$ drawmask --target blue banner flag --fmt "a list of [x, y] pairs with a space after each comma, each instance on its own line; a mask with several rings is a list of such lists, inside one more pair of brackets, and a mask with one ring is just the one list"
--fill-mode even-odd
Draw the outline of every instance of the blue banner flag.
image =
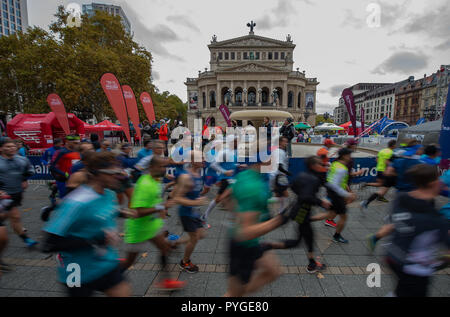
[[[450, 158], [450, 106], [449, 108], [450, 100], [450, 93], [447, 94], [447, 99], [444, 112], [442, 124], [440, 136], [440, 143], [442, 154], [442, 163], [446, 165], [447, 166], [441, 166], [442, 169], [448, 169], [448, 166]], [[450, 86], [449, 84], [449, 88], [450, 90]]]

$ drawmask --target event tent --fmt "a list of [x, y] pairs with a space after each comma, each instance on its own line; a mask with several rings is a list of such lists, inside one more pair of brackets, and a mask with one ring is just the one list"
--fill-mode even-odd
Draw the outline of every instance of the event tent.
[[[46, 114], [17, 114], [11, 121], [7, 123], [7, 135], [13, 139], [22, 139], [29, 148], [31, 152], [39, 152], [53, 146], [53, 140], [56, 138], [65, 138], [65, 133], [53, 112]], [[82, 121], [73, 114], [69, 113], [68, 118], [70, 131], [71, 133], [80, 135], [80, 137], [84, 138], [85, 134], [84, 122]]]
[[123, 129], [122, 127], [111, 122], [107, 120], [104, 121], [99, 123], [93, 126], [97, 131], [123, 131]]
[[314, 127], [314, 131], [341, 131], [345, 130], [345, 129], [336, 125], [332, 123], [325, 123], [321, 125], [315, 128]]
[[401, 142], [412, 138], [416, 139], [425, 145], [432, 144], [439, 144], [439, 137], [441, 132], [442, 124], [442, 119], [439, 120], [425, 123], [407, 128], [400, 130], [398, 140]]

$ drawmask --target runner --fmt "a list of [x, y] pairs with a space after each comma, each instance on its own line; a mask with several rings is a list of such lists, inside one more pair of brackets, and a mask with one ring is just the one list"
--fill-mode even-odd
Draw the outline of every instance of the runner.
[[231, 230], [230, 249], [230, 274], [227, 291], [224, 297], [241, 297], [254, 292], [277, 279], [280, 274], [280, 264], [275, 254], [260, 244], [259, 238], [288, 221], [289, 217], [283, 214], [279, 214], [274, 218], [270, 219], [270, 215], [268, 207], [268, 200], [271, 195], [268, 184], [264, 181], [260, 172], [261, 163], [251, 164], [250, 168], [240, 173], [236, 177], [236, 181], [232, 187], [232, 193], [237, 205], [234, 211], [235, 215], [235, 227]]
[[6, 227], [3, 222], [7, 219], [7, 211], [10, 207], [13, 202], [12, 198], [6, 192], [0, 191], [0, 277], [2, 272], [9, 272], [13, 270], [11, 266], [2, 261], [2, 253], [6, 248], [8, 244], [9, 238], [8, 240], [8, 235]]
[[329, 201], [325, 199], [320, 199], [317, 197], [320, 187], [324, 185], [321, 173], [323, 173], [323, 162], [321, 158], [314, 156], [308, 158], [305, 163], [308, 170], [296, 176], [291, 186], [292, 189], [297, 196], [296, 203], [291, 207], [290, 216], [298, 225], [298, 236], [296, 239], [286, 240], [276, 243], [273, 242], [268, 244], [274, 249], [283, 249], [294, 248], [298, 246], [304, 237], [308, 250], [308, 255], [309, 263], [306, 268], [307, 273], [313, 273], [317, 271], [322, 271], [326, 268], [325, 264], [322, 264], [315, 260], [313, 252], [314, 234], [311, 224], [310, 216], [312, 207], [316, 205], [327, 209], [331, 206]]
[[46, 150], [43, 155], [41, 160], [44, 164], [45, 165], [49, 165], [53, 156], [56, 151], [60, 150], [63, 144], [62, 139], [57, 138], [55, 139], [54, 140], [54, 146]]
[[229, 188], [230, 184], [234, 182], [234, 177], [237, 173], [239, 168], [243, 168], [248, 165], [238, 163], [238, 155], [237, 151], [238, 147], [238, 136], [232, 135], [227, 137], [227, 140], [234, 142], [231, 150], [227, 144], [225, 149], [220, 150], [215, 157], [215, 161], [210, 164], [209, 168], [217, 172], [217, 181], [220, 183], [218, 192], [214, 200], [211, 201], [201, 218], [207, 227], [206, 221], [209, 215], [216, 205], [222, 202], [226, 209], [230, 210], [229, 199], [231, 195], [231, 189]]
[[27, 179], [33, 175], [34, 171], [28, 159], [17, 154], [17, 148], [15, 142], [11, 139], [5, 138], [0, 141], [0, 191], [4, 191], [10, 196], [13, 201], [7, 208], [7, 216], [10, 220], [10, 224], [14, 231], [24, 242], [29, 247], [33, 247], [38, 243], [27, 236], [21, 222], [21, 216], [18, 207], [21, 206], [24, 192], [28, 186]]
[[387, 262], [398, 278], [398, 282], [395, 291], [396, 297], [427, 297], [431, 274], [442, 264], [436, 258], [436, 253], [439, 249], [440, 244], [446, 245], [447, 261], [448, 259], [450, 243], [449, 234], [450, 227], [448, 221], [437, 212], [434, 200], [440, 193], [439, 173], [437, 169], [430, 165], [420, 164], [411, 168], [408, 173], [417, 189], [406, 193], [399, 193], [394, 202], [391, 216], [394, 228], [392, 240], [387, 250]]
[[396, 146], [396, 140], [391, 140], [388, 144], [388, 148], [382, 150], [378, 153], [377, 160], [377, 167], [376, 165], [377, 173], [377, 183], [368, 183], [362, 186], [364, 187], [366, 186], [381, 187], [379, 191], [373, 194], [366, 200], [361, 203], [361, 210], [366, 211], [370, 203], [376, 199], [383, 202], [388, 202], [384, 196], [386, 195], [390, 188], [394, 186], [395, 178], [384, 175], [384, 173], [390, 163]]
[[122, 205], [126, 197], [128, 201], [128, 207], [130, 207], [131, 199], [133, 191], [133, 185], [131, 180], [132, 172], [134, 168], [135, 162], [136, 160], [130, 156], [132, 150], [132, 146], [128, 143], [123, 143], [120, 148], [120, 153], [117, 157], [118, 161], [120, 162], [121, 166], [124, 170], [124, 174], [121, 180], [121, 185], [117, 193], [119, 205]]
[[207, 198], [200, 196], [203, 186], [203, 178], [201, 175], [201, 170], [203, 166], [203, 159], [199, 162], [195, 161], [195, 156], [202, 158], [202, 153], [198, 151], [191, 151], [191, 161], [190, 166], [186, 168], [185, 173], [180, 175], [177, 180], [177, 183], [172, 193], [172, 197], [167, 203], [168, 208], [178, 204], [180, 205], [179, 214], [184, 231], [189, 235], [176, 241], [176, 245], [186, 244], [183, 258], [178, 265], [188, 273], [194, 273], [198, 272], [198, 267], [191, 262], [191, 256], [198, 241], [204, 238], [205, 232], [200, 216], [199, 207], [207, 203]]
[[[70, 173], [70, 176], [66, 183], [66, 195], [81, 185], [86, 183], [88, 179], [86, 168], [85, 170], [86, 164], [89, 154], [94, 152], [94, 146], [90, 143], [84, 142], [80, 144], [80, 154], [81, 160], [72, 166]], [[56, 207], [57, 203], [55, 193], [52, 187], [52, 194], [50, 195], [51, 201], [51, 205], [41, 208], [41, 221], [47, 222], [51, 214]]]
[[[330, 166], [330, 157], [329, 150], [335, 145], [336, 145], [332, 140], [327, 138], [324, 142], [324, 147], [320, 148], [317, 152], [317, 156], [321, 159], [322, 163], [320, 174], [319, 174], [322, 179], [322, 183], [326, 183], [326, 179]], [[335, 228], [337, 224], [335, 223], [334, 219], [325, 219], [325, 225], [330, 227]]]
[[111, 150], [111, 142], [109, 140], [105, 139], [103, 139], [100, 143], [100, 148], [95, 151], [98, 152], [110, 152]]
[[[411, 180], [407, 171], [416, 165], [421, 164], [420, 156], [422, 152], [422, 146], [417, 144], [417, 140], [410, 140], [408, 143], [409, 147], [405, 148], [402, 156], [394, 158], [393, 162], [387, 167], [385, 174], [388, 177], [395, 177], [395, 187], [398, 193], [401, 192], [407, 192], [415, 190], [415, 185]], [[373, 252], [375, 249], [377, 242], [391, 233], [394, 228], [393, 224], [389, 223], [382, 226], [377, 233], [368, 235], [366, 238], [369, 249]]]
[[52, 175], [55, 179], [58, 187], [60, 200], [67, 194], [65, 184], [68, 179], [70, 175], [70, 171], [73, 165], [81, 159], [79, 152], [80, 138], [78, 135], [67, 135], [66, 138], [66, 142], [65, 147], [55, 153], [53, 157], [51, 162], [50, 171]]
[[424, 150], [424, 154], [420, 158], [423, 163], [431, 165], [439, 165], [440, 163], [441, 157], [440, 159], [441, 152], [439, 146], [434, 144], [433, 144], [426, 146]]
[[289, 189], [289, 182], [287, 176], [291, 176], [288, 170], [289, 168], [289, 159], [286, 153], [286, 151], [289, 141], [288, 137], [282, 136], [279, 139], [279, 148], [273, 151], [273, 158], [278, 164], [275, 171], [271, 175], [271, 180], [273, 191], [278, 200], [280, 204], [280, 212], [286, 208], [288, 204], [289, 198], [288, 187]]
[[[117, 177], [123, 173], [114, 154], [105, 152], [91, 154], [87, 163], [87, 168], [89, 172], [89, 180], [87, 184], [81, 186], [67, 196], [58, 207], [56, 213], [44, 229], [46, 236], [43, 251], [47, 253], [60, 252], [57, 257], [59, 261], [58, 269], [60, 281], [64, 286], [71, 297], [84, 297], [91, 296], [94, 291], [104, 292], [107, 296], [118, 297], [125, 297], [131, 295], [130, 285], [124, 279], [118, 261], [119, 255], [116, 246], [120, 240], [115, 221], [118, 214], [116, 195], [111, 189], [117, 189], [121, 184]], [[66, 283], [72, 271], [68, 269], [68, 264], [78, 263], [81, 274], [80, 279], [81, 283], [80, 287], [71, 287]]]
[[326, 186], [328, 195], [332, 205], [329, 212], [321, 214], [311, 217], [311, 221], [319, 221], [325, 219], [334, 219], [338, 214], [340, 218], [337, 224], [335, 233], [333, 237], [333, 241], [339, 243], [348, 243], [348, 241], [342, 237], [341, 233], [344, 228], [347, 218], [346, 214], [347, 210], [346, 205], [351, 203], [356, 199], [356, 195], [353, 193], [348, 191], [348, 183], [349, 171], [347, 166], [351, 160], [351, 155], [352, 151], [346, 148], [339, 150], [337, 160], [332, 163], [328, 173]]
[[[128, 248], [126, 261], [121, 264], [124, 271], [130, 267], [135, 261], [140, 252], [143, 252], [147, 246], [147, 242], [150, 242], [158, 248], [161, 254], [161, 272], [165, 272], [167, 264], [167, 259], [171, 246], [165, 238], [165, 234], [162, 232], [163, 224], [166, 214], [166, 206], [162, 205], [162, 201], [161, 179], [164, 177], [168, 160], [158, 156], [154, 156], [150, 163], [149, 173], [142, 175], [139, 179], [134, 190], [131, 202], [131, 208], [135, 210], [136, 214], [134, 219], [127, 219], [125, 223], [125, 242]], [[185, 286], [185, 282], [178, 281], [169, 278], [169, 272], [166, 277], [157, 284], [157, 288], [168, 290], [172, 290], [179, 289]], [[154, 217], [159, 213], [160, 218]]]

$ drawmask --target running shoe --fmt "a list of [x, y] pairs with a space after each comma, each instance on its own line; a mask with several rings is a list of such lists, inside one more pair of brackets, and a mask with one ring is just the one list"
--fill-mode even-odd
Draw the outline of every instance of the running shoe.
[[26, 238], [24, 241], [29, 248], [31, 248], [38, 244], [38, 242], [30, 238]]
[[325, 223], [324, 221], [325, 226], [329, 226], [330, 227], [335, 228], [337, 225], [334, 220], [327, 220], [329, 219], [325, 220]]
[[182, 259], [179, 264], [180, 268], [181, 268], [187, 272], [190, 273], [197, 273], [199, 270], [198, 266], [195, 265], [190, 261], [186, 263], [182, 262], [184, 261]]
[[388, 203], [389, 203], [389, 199], [388, 201], [385, 197], [378, 197], [377, 200], [381, 202]]
[[184, 288], [187, 282], [170, 279], [164, 279], [164, 280], [156, 284], [155, 287], [156, 289], [170, 291], [178, 290]]
[[333, 241], [337, 243], [342, 243], [347, 244], [349, 241], [345, 239], [340, 235], [338, 237], [334, 236], [333, 237]]
[[54, 208], [51, 206], [46, 206], [41, 209], [41, 219], [43, 222], [47, 222], [49, 220], [50, 214], [53, 210]]
[[306, 270], [308, 273], [314, 273], [318, 271], [324, 271], [326, 269], [326, 265], [324, 264], [318, 263], [320, 262], [315, 261], [315, 263], [313, 264], [310, 263], [307, 267]]
[[4, 263], [6, 262], [0, 261], [0, 272], [7, 273], [14, 271], [13, 267], [11, 265]]
[[362, 213], [366, 212], [368, 208], [367, 203], [367, 201], [365, 200], [361, 202], [360, 205], [360, 210]]
[[374, 252], [376, 245], [377, 242], [376, 237], [374, 234], [371, 234], [367, 236], [366, 239], [368, 247], [372, 254]]

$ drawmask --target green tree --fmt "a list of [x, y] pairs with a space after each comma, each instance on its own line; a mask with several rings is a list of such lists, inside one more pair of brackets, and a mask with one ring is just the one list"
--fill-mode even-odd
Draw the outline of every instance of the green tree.
[[[144, 90], [150, 93], [154, 101], [156, 116], [174, 118], [185, 115], [186, 111], [179, 98], [167, 92], [160, 94], [151, 81], [151, 68], [152, 58], [151, 53], [134, 41], [132, 37], [124, 29], [119, 16], [113, 16], [99, 10], [91, 17], [83, 15], [81, 27], [71, 27], [67, 25], [68, 14], [61, 5], [55, 15], [56, 20], [50, 27], [50, 33], [38, 27], [29, 28], [28, 32], [0, 38], [0, 107], [0, 111], [14, 115], [19, 112], [32, 113], [43, 113], [51, 111], [45, 99], [51, 93], [57, 93], [62, 99], [68, 112], [73, 112], [83, 119], [91, 118], [94, 114], [99, 120], [103, 116], [116, 118], [100, 84], [100, 79], [103, 74], [109, 72], [115, 74], [122, 85], [126, 84], [132, 87], [138, 99]], [[141, 119], [145, 119], [145, 113], [139, 101], [138, 104]], [[21, 97], [19, 101], [18, 91]]]
[[324, 115], [317, 115], [316, 117], [316, 121], [315, 125], [317, 126], [323, 123], [333, 123], [333, 120], [329, 118], [327, 119], [324, 118]]

